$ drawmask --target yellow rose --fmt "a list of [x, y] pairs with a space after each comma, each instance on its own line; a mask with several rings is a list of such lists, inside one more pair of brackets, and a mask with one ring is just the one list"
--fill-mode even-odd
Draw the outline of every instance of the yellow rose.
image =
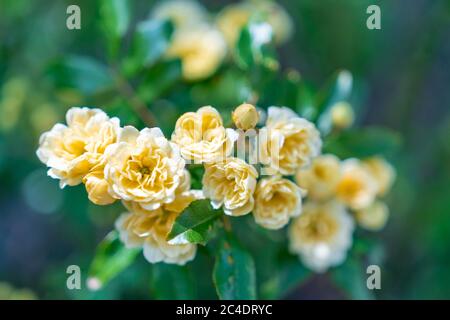
[[109, 189], [110, 187], [108, 183], [104, 178], [104, 165], [100, 164], [92, 169], [88, 174], [83, 177], [83, 182], [87, 191], [89, 200], [98, 205], [107, 205], [112, 203], [117, 200], [110, 194]]
[[384, 159], [380, 157], [373, 157], [363, 161], [365, 166], [372, 176], [373, 176], [377, 183], [378, 187], [377, 191], [377, 195], [382, 196], [386, 194], [390, 189], [395, 179], [396, 175], [395, 169]]
[[214, 208], [219, 208], [223, 206], [225, 214], [233, 216], [239, 216], [247, 214], [253, 210], [254, 204], [254, 200], [253, 195], [255, 190], [258, 174], [255, 168], [239, 158], [230, 157], [220, 162], [211, 164], [206, 164], [203, 179], [203, 190], [205, 197], [211, 200], [211, 203]]
[[317, 203], [310, 201], [304, 205], [302, 214], [293, 221], [289, 228], [289, 246], [291, 253], [298, 254], [304, 265], [317, 272], [324, 272], [330, 267], [339, 265], [345, 260], [347, 252], [352, 244], [352, 235], [354, 228], [354, 223], [352, 218], [346, 211], [344, 206], [335, 201], [323, 203]]
[[185, 162], [181, 156], [178, 147], [166, 139], [159, 128], [146, 128], [141, 131], [127, 125], [120, 133], [117, 143], [108, 147], [105, 153], [107, 159], [104, 171], [105, 177], [110, 186], [109, 190], [112, 196], [118, 199], [137, 202], [146, 210], [153, 210], [158, 208], [163, 204], [175, 201], [176, 191], [183, 179]]
[[216, 71], [221, 64], [226, 54], [226, 44], [220, 32], [213, 27], [206, 24], [202, 24], [187, 28], [183, 28], [175, 31], [171, 44], [167, 52], [167, 56], [171, 58], [177, 58], [181, 59], [182, 65], [182, 75], [186, 80], [191, 81], [201, 80], [210, 76]]
[[248, 1], [230, 5], [224, 8], [218, 15], [216, 23], [219, 29], [223, 34], [229, 47], [232, 48], [235, 46], [242, 29], [248, 22], [254, 13], [259, 13], [273, 29], [275, 43], [281, 44], [288, 40], [292, 33], [293, 29], [293, 25], [292, 20], [285, 10], [280, 6], [274, 2], [270, 1]]
[[273, 177], [261, 179], [257, 185], [254, 197], [255, 197], [255, 207], [253, 211], [253, 215], [256, 223], [268, 229], [279, 229], [283, 227], [288, 223], [290, 218], [298, 216], [301, 212], [302, 208], [302, 193], [300, 188], [292, 182], [279, 176], [273, 176]]
[[50, 131], [46, 132], [41, 135], [37, 152], [39, 159], [49, 167], [48, 175], [56, 179], [60, 179], [60, 184], [61, 188], [67, 185], [73, 186], [81, 183], [84, 176], [89, 173], [91, 169], [103, 161], [103, 155], [106, 148], [110, 145], [116, 142], [120, 128], [118, 118], [113, 118], [109, 119], [107, 115], [99, 109], [79, 108], [72, 108], [67, 111], [66, 118], [67, 126], [59, 123], [54, 126]]
[[327, 199], [335, 195], [337, 185], [340, 178], [340, 161], [336, 156], [329, 154], [325, 155], [321, 155], [314, 159], [310, 167], [301, 169], [296, 173], [296, 183], [302, 188], [306, 190], [308, 198], [315, 200], [322, 200]]
[[268, 118], [266, 123], [266, 127], [260, 130], [259, 139], [259, 155], [261, 163], [268, 165], [270, 169], [283, 175], [292, 175], [300, 168], [308, 166], [311, 162], [313, 158], [320, 154], [322, 143], [319, 133], [314, 124], [302, 118], [298, 117], [291, 109], [284, 107], [270, 107], [268, 111]]
[[[191, 190], [190, 187], [191, 183], [189, 171], [184, 170], [184, 174], [181, 179], [180, 183], [178, 187], [175, 191], [175, 198], [172, 202], [163, 204], [160, 208], [167, 212], [180, 213], [188, 207], [192, 201], [197, 200], [204, 199], [202, 190]], [[143, 214], [147, 214], [151, 212], [143, 207], [140, 202], [128, 201], [121, 201], [124, 205], [130, 212]]]
[[267, 0], [263, 1], [258, 0], [254, 0], [253, 3], [267, 18], [267, 22], [271, 25], [274, 33], [274, 40], [276, 44], [281, 44], [287, 41], [291, 36], [293, 32], [293, 23], [291, 18], [284, 8], [279, 5], [274, 1]]
[[375, 231], [381, 230], [385, 226], [389, 216], [389, 210], [385, 203], [381, 201], [375, 201], [373, 204], [366, 208], [359, 210], [355, 211], [355, 218], [359, 225], [368, 230]]
[[198, 2], [190, 0], [171, 0], [169, 1], [161, 1], [155, 8], [152, 13], [152, 16], [157, 19], [167, 19], [171, 20], [174, 24], [176, 28], [187, 28], [207, 20], [207, 13], [204, 7], [199, 4]]
[[143, 247], [144, 257], [151, 263], [163, 262], [167, 263], [183, 265], [195, 257], [196, 249], [196, 244], [180, 244], [172, 245], [168, 243], [166, 239], [178, 214], [171, 212], [166, 212], [160, 208], [145, 214], [135, 213], [125, 213], [120, 216], [116, 222], [116, 228], [120, 234], [121, 241], [129, 248]]
[[242, 28], [247, 24], [251, 15], [251, 9], [249, 5], [245, 3], [236, 4], [230, 5], [224, 8], [219, 14], [216, 22], [219, 29], [223, 34], [229, 47], [232, 48], [235, 46], [239, 36]]
[[120, 237], [123, 243], [128, 247], [143, 247], [145, 258], [151, 263], [161, 262], [180, 264], [184, 264], [194, 258], [196, 250], [196, 245], [188, 243], [178, 243], [174, 244], [170, 243], [166, 240], [175, 220], [193, 201], [204, 198], [203, 193], [199, 190], [190, 190], [190, 179], [189, 172], [185, 170], [181, 181], [175, 193], [175, 199], [171, 203], [167, 203], [154, 210], [147, 210], [139, 202], [131, 201], [122, 201], [129, 212], [120, 216], [116, 223], [116, 228], [120, 233]]
[[368, 207], [375, 199], [377, 191], [377, 184], [373, 177], [359, 160], [355, 159], [349, 159], [342, 162], [341, 171], [341, 177], [336, 190], [337, 198], [352, 209], [356, 210]]
[[207, 163], [215, 161], [219, 161], [230, 155], [233, 149], [233, 145], [237, 138], [237, 135], [234, 130], [224, 128], [222, 119], [218, 111], [210, 106], [200, 108], [197, 112], [188, 112], [184, 114], [177, 120], [174, 131], [172, 135], [172, 141], [178, 145], [184, 158], [189, 161], [194, 161], [194, 163]]

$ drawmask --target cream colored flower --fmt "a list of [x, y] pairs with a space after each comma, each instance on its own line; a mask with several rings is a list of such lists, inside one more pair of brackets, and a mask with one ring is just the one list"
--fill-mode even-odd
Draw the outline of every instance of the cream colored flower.
[[339, 200], [352, 209], [356, 210], [368, 207], [375, 199], [377, 191], [377, 183], [361, 161], [356, 159], [349, 159], [342, 162], [341, 169], [341, 177], [336, 189], [336, 195]]
[[366, 208], [359, 210], [355, 212], [355, 217], [358, 224], [362, 227], [368, 230], [375, 231], [381, 230], [385, 226], [389, 216], [389, 210], [387, 206], [384, 202], [380, 201], [375, 201], [373, 204]]
[[238, 138], [234, 130], [224, 128], [222, 119], [218, 111], [210, 106], [200, 108], [197, 112], [188, 112], [184, 114], [177, 120], [174, 131], [172, 135], [172, 141], [178, 145], [184, 158], [195, 163], [207, 163], [215, 161], [220, 161], [232, 153], [234, 141]]
[[154, 9], [152, 13], [152, 17], [158, 19], [167, 19], [171, 20], [174, 24], [176, 28], [188, 28], [207, 21], [208, 15], [206, 9], [202, 6], [196, 1], [188, 0], [168, 0], [164, 1], [160, 1], [158, 5]]
[[293, 26], [293, 22], [291, 18], [285, 9], [279, 5], [274, 1], [267, 0], [263, 1], [258, 0], [254, 0], [252, 3], [266, 16], [267, 21], [272, 27], [274, 34], [274, 39], [276, 44], [281, 44], [287, 41], [291, 36], [294, 30]]
[[377, 191], [377, 195], [382, 196], [386, 194], [390, 189], [395, 179], [396, 175], [395, 169], [384, 159], [380, 157], [373, 157], [363, 161], [364, 165], [377, 182], [378, 187]]
[[95, 167], [87, 174], [83, 178], [83, 182], [87, 191], [89, 200], [98, 205], [107, 205], [112, 203], [116, 201], [109, 191], [110, 186], [108, 182], [104, 178], [104, 164], [100, 164]]
[[300, 215], [302, 208], [302, 193], [300, 188], [292, 182], [279, 176], [273, 176], [273, 177], [261, 179], [257, 185], [254, 197], [255, 197], [255, 207], [253, 211], [253, 215], [256, 223], [268, 229], [279, 229], [283, 227], [288, 223], [290, 218]]
[[81, 183], [83, 178], [96, 166], [104, 160], [103, 154], [106, 148], [110, 145], [116, 142], [120, 127], [118, 118], [109, 118], [104, 112], [99, 109], [81, 108], [72, 108], [67, 111], [66, 118], [67, 126], [62, 124], [56, 124], [50, 131], [46, 132], [41, 135], [37, 152], [39, 159], [49, 167], [48, 175], [56, 179], [60, 179], [60, 184], [61, 188], [67, 185], [73, 186]]
[[242, 29], [249, 21], [252, 15], [256, 13], [263, 17], [268, 24], [272, 27], [274, 35], [274, 39], [277, 44], [284, 43], [291, 36], [293, 29], [293, 24], [291, 18], [283, 8], [274, 2], [270, 1], [247, 1], [225, 7], [219, 14], [216, 22], [219, 29], [223, 34], [229, 47], [232, 48], [235, 46]]
[[210, 76], [216, 71], [221, 64], [226, 54], [226, 44], [220, 32], [210, 25], [202, 24], [187, 28], [183, 28], [176, 31], [173, 37], [172, 42], [167, 52], [167, 56], [171, 58], [177, 58], [181, 59], [182, 65], [182, 74], [184, 78], [189, 81], [201, 80]]
[[247, 214], [253, 210], [254, 204], [254, 200], [253, 195], [255, 190], [258, 174], [255, 168], [239, 158], [230, 157], [220, 162], [211, 164], [206, 164], [203, 179], [203, 190], [205, 197], [211, 200], [211, 203], [214, 208], [219, 208], [223, 206], [225, 214], [233, 216], [239, 216]]
[[324, 272], [330, 267], [339, 265], [344, 261], [348, 250], [352, 244], [352, 235], [354, 228], [354, 223], [352, 218], [346, 211], [344, 206], [335, 201], [323, 203], [317, 203], [309, 201], [303, 207], [303, 213], [293, 221], [289, 228], [289, 248], [292, 253], [298, 254], [305, 266], [317, 272]]
[[265, 129], [260, 131], [259, 155], [261, 163], [268, 165], [271, 169], [284, 175], [292, 175], [300, 168], [308, 166], [311, 163], [312, 159], [320, 154], [322, 143], [319, 132], [313, 124], [305, 119], [301, 118], [290, 109], [285, 107], [270, 107], [268, 111], [268, 117]]
[[[189, 171], [184, 170], [184, 174], [181, 179], [180, 183], [178, 187], [175, 191], [175, 197], [172, 202], [163, 204], [160, 208], [162, 208], [166, 212], [180, 213], [186, 209], [194, 200], [204, 199], [204, 196], [202, 190], [191, 190], [190, 187], [191, 183]], [[121, 201], [124, 205], [130, 212], [144, 214], [144, 215], [150, 212], [142, 206], [140, 202], [130, 201]]]
[[167, 203], [154, 210], [147, 210], [139, 202], [131, 201], [123, 201], [124, 206], [128, 209], [129, 213], [125, 213], [120, 216], [116, 222], [116, 228], [120, 233], [120, 237], [123, 243], [129, 248], [138, 247], [143, 247], [145, 258], [151, 263], [164, 262], [168, 263], [183, 264], [191, 260], [195, 257], [196, 249], [196, 245], [188, 243], [180, 243], [174, 244], [170, 243], [166, 240], [176, 218], [195, 200], [203, 199], [203, 193], [199, 190], [190, 190], [190, 177], [189, 173], [186, 169], [178, 187], [175, 191], [175, 199], [171, 203]]
[[339, 181], [341, 173], [340, 165], [340, 161], [336, 156], [329, 154], [321, 155], [314, 159], [310, 167], [301, 169], [296, 173], [296, 181], [299, 186], [306, 190], [308, 198], [315, 200], [322, 200], [330, 198], [335, 195], [337, 185]]
[[175, 200], [176, 192], [183, 179], [185, 162], [181, 156], [178, 147], [166, 139], [159, 128], [146, 128], [139, 132], [135, 127], [126, 126], [122, 130], [117, 143], [108, 147], [105, 154], [107, 160], [104, 171], [105, 178], [110, 186], [109, 191], [114, 198], [137, 202], [146, 210], [153, 210], [158, 208], [163, 204], [170, 203]]
[[227, 6], [220, 12], [217, 18], [217, 25], [219, 29], [223, 34], [229, 47], [234, 48], [243, 27], [246, 25], [250, 18], [252, 13], [251, 8], [247, 3], [240, 3]]
[[344, 129], [349, 127], [353, 124], [354, 118], [354, 113], [352, 108], [350, 104], [346, 102], [340, 102], [331, 107], [331, 119], [333, 126], [339, 129]]
[[145, 214], [137, 213], [125, 213], [120, 216], [116, 222], [116, 228], [120, 234], [121, 241], [129, 248], [143, 247], [144, 255], [147, 260], [151, 263], [163, 262], [182, 265], [191, 260], [195, 257], [196, 249], [196, 245], [192, 244], [182, 244], [172, 245], [167, 242], [166, 238], [171, 229], [178, 214], [171, 212], [166, 212], [160, 208]]

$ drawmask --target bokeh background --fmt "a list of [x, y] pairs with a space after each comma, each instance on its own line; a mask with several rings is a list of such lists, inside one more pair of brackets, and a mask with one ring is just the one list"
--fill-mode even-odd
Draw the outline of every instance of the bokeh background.
[[[382, 289], [374, 293], [378, 299], [450, 299], [450, 2], [446, 0], [284, 0], [278, 2], [288, 11], [294, 21], [295, 31], [289, 42], [279, 48], [280, 61], [284, 69], [294, 68], [314, 85], [320, 87], [336, 69], [346, 69], [352, 72], [355, 80], [355, 96], [352, 102], [358, 113], [357, 124], [382, 126], [397, 133], [400, 138], [400, 148], [390, 159], [397, 169], [398, 178], [388, 200], [391, 211], [390, 221], [383, 231], [370, 236], [381, 240], [382, 249]], [[39, 299], [118, 298], [154, 298], [175, 297], [186, 288], [167, 288], [167, 292], [154, 291], [166, 279], [179, 284], [177, 277], [190, 277], [189, 270], [185, 274], [151, 266], [141, 259], [117, 278], [104, 290], [94, 293], [84, 290], [68, 291], [65, 285], [67, 265], [78, 264], [84, 270], [94, 254], [96, 245], [111, 228], [114, 219], [121, 210], [120, 206], [100, 207], [88, 203], [83, 187], [59, 189], [57, 181], [47, 178], [45, 169], [35, 156], [39, 135], [63, 118], [67, 108], [76, 105], [92, 105], [104, 107], [108, 113], [121, 116], [122, 123], [136, 123], [134, 116], [119, 109], [126, 101], [109, 99], [111, 92], [96, 97], [89, 94], [93, 84], [87, 83], [79, 90], [64, 87], [65, 73], [58, 72], [56, 82], [52, 67], [57, 60], [70, 55], [87, 56], [105, 62], [104, 36], [99, 25], [99, 1], [0, 0], [0, 282], [18, 289], [29, 288]], [[345, 298], [344, 294], [324, 274], [310, 277], [305, 283], [286, 294], [285, 298]], [[158, 117], [173, 126], [173, 117], [183, 111], [165, 100], [164, 95], [150, 107], [160, 110]], [[66, 27], [66, 7], [75, 2], [82, 10], [82, 30], [69, 31]], [[380, 5], [382, 13], [382, 30], [367, 30], [366, 25], [366, 8], [371, 4]], [[145, 19], [152, 8], [153, 1], [134, 1], [133, 23]], [[216, 12], [232, 1], [201, 1], [211, 12]], [[194, 294], [180, 297], [211, 297], [212, 288], [205, 285]], [[196, 91], [200, 98], [191, 98], [185, 108], [196, 109], [202, 100], [202, 86]], [[204, 258], [200, 254], [195, 263], [200, 264]]]

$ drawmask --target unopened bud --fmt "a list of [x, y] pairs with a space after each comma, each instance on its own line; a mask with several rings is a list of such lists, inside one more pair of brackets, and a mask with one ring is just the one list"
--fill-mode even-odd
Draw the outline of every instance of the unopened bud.
[[334, 105], [331, 109], [331, 118], [333, 126], [334, 127], [340, 129], [344, 129], [349, 127], [353, 124], [354, 118], [354, 113], [352, 108], [350, 104], [346, 102], [339, 102]]
[[233, 121], [237, 128], [244, 130], [248, 130], [255, 127], [259, 120], [259, 116], [258, 112], [254, 106], [250, 104], [244, 103], [239, 106], [233, 111], [232, 116]]
[[355, 216], [356, 220], [360, 226], [368, 230], [375, 231], [381, 230], [385, 225], [387, 221], [389, 216], [389, 212], [388, 208], [384, 202], [380, 201], [375, 201], [372, 205], [367, 208], [356, 211]]

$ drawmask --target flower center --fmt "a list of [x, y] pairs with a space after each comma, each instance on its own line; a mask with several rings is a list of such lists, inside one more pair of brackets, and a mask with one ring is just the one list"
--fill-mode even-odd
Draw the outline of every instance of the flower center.
[[334, 236], [338, 229], [338, 225], [336, 221], [329, 215], [323, 212], [320, 212], [312, 214], [305, 214], [300, 217], [301, 221], [299, 225], [300, 230], [299, 234], [300, 234], [303, 241], [308, 242], [325, 242], [330, 240]]
[[338, 189], [338, 193], [339, 193], [344, 197], [352, 198], [358, 195], [362, 188], [361, 184], [358, 180], [350, 179], [347, 179], [343, 180]]

